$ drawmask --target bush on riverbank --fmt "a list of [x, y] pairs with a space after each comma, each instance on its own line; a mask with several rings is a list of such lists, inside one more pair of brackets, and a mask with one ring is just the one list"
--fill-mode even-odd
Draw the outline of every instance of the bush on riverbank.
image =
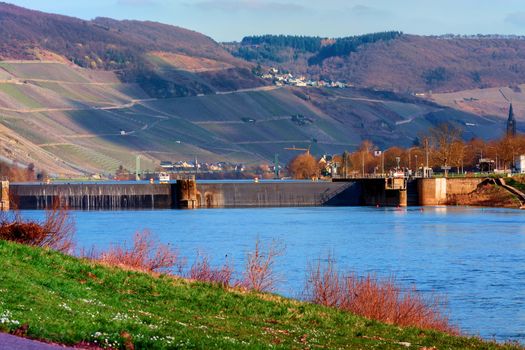
[[309, 268], [306, 290], [308, 300], [314, 303], [343, 310], [371, 319], [403, 327], [417, 327], [423, 329], [431, 329], [452, 334], [459, 334], [458, 330], [450, 325], [448, 318], [442, 314], [443, 304], [439, 298], [435, 297], [426, 300], [416, 289], [403, 289], [397, 284], [394, 278], [386, 279], [380, 279], [372, 275], [360, 276], [353, 272], [345, 273], [337, 270], [333, 259], [330, 257], [323, 262], [319, 261], [315, 266]]
[[30, 220], [24, 220], [17, 211], [12, 216], [5, 212], [1, 212], [0, 217], [0, 240], [6, 240], [28, 245], [53, 249], [65, 253], [71, 253], [74, 247], [73, 239], [75, 231], [75, 226], [69, 215], [67, 210], [54, 205], [52, 209], [46, 210], [45, 219], [41, 222]]
[[210, 348], [232, 349], [301, 348], [380, 349], [426, 348], [449, 349], [520, 349], [512, 345], [500, 345], [474, 338], [452, 336], [444, 333], [414, 328], [401, 328], [374, 321], [335, 309], [284, 298], [274, 295], [249, 292], [162, 275], [154, 276], [145, 273], [105, 266], [85, 259], [79, 259], [48, 250], [0, 241], [0, 311], [0, 330], [70, 345], [80, 344], [123, 349], [131, 344], [137, 349]]

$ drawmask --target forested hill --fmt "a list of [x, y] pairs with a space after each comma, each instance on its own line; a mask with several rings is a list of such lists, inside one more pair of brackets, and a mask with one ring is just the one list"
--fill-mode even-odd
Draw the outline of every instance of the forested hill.
[[326, 39], [315, 37], [287, 36], [264, 36], [244, 38], [240, 43], [224, 45], [236, 56], [266, 66], [272, 66], [297, 74], [306, 75], [313, 79], [338, 80], [359, 86], [403, 92], [448, 91], [458, 91], [468, 89], [507, 86], [525, 82], [525, 38], [519, 37], [490, 35], [465, 37], [457, 36], [422, 36], [410, 35], [395, 31], [391, 31], [336, 39]]
[[[113, 70], [119, 73], [122, 80], [139, 83], [152, 97], [168, 97], [193, 95], [235, 88], [245, 88], [261, 85], [260, 81], [253, 76], [250, 71], [251, 65], [245, 61], [235, 58], [212, 39], [199, 33], [178, 27], [154, 22], [130, 21], [120, 21], [104, 18], [87, 21], [76, 18], [34, 11], [5, 3], [0, 4], [0, 60], [51, 60], [71, 62], [81, 67], [100, 70]], [[225, 75], [224, 70], [232, 70]]]

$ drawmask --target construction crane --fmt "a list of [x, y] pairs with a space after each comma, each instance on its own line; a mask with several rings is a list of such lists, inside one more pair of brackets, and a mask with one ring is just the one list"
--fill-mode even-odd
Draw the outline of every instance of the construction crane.
[[299, 148], [294, 145], [292, 147], [284, 148], [285, 150], [298, 151], [303, 151], [307, 153], [308, 154], [310, 154], [311, 145], [308, 146], [308, 148]]

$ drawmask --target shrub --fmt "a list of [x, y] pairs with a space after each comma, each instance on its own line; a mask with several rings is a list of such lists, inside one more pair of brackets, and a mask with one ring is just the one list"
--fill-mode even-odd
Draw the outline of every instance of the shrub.
[[23, 244], [53, 249], [64, 253], [68, 253], [72, 252], [74, 245], [73, 238], [75, 231], [75, 227], [74, 222], [70, 216], [67, 208], [61, 208], [58, 204], [54, 204], [51, 209], [46, 209], [45, 219], [41, 222], [30, 220], [23, 220], [17, 211], [11, 219], [5, 213], [0, 219], [0, 239], [7, 240]]
[[404, 327], [414, 326], [423, 329], [431, 329], [454, 334], [458, 333], [457, 329], [451, 326], [447, 317], [442, 314], [443, 302], [437, 297], [426, 299], [414, 288], [405, 290], [399, 287], [394, 278], [380, 279], [370, 274], [360, 278], [355, 273], [343, 274], [336, 270], [334, 260], [330, 257], [323, 263], [319, 262], [315, 267], [310, 267], [305, 288], [308, 300], [314, 303], [337, 308], [371, 319]]
[[148, 230], [136, 233], [133, 239], [133, 246], [129, 248], [126, 247], [126, 242], [122, 245], [117, 245], [110, 247], [108, 251], [100, 253], [92, 251], [87, 257], [101, 262], [108, 265], [115, 266], [122, 266], [148, 272], [168, 272], [181, 265], [183, 262], [176, 251], [172, 250], [170, 246], [156, 242], [152, 235]]
[[191, 279], [203, 282], [216, 283], [222, 286], [226, 287], [231, 285], [232, 278], [233, 272], [233, 268], [227, 260], [224, 265], [220, 267], [212, 267], [207, 256], [202, 257], [198, 256], [193, 264], [190, 269], [187, 277]]
[[259, 240], [257, 240], [254, 251], [248, 254], [242, 281], [238, 284], [247, 289], [262, 292], [267, 292], [274, 291], [277, 283], [279, 279], [278, 275], [274, 272], [275, 259], [284, 253], [284, 246], [274, 240], [265, 252]]

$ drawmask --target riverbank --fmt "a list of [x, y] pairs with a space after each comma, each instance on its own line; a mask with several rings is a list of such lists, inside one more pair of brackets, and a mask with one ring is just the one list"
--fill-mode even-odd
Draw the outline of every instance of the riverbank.
[[443, 349], [519, 349], [517, 346], [501, 345], [474, 338], [452, 336], [438, 332], [392, 326], [369, 320], [341, 311], [268, 294], [249, 292], [179, 279], [162, 275], [154, 275], [104, 266], [51, 251], [0, 241], [1, 287], [0, 292], [1, 330], [37, 339], [77, 346], [97, 345], [122, 349], [217, 348], [237, 349], [244, 348], [320, 348]]
[[523, 205], [517, 197], [502, 187], [494, 184], [486, 184], [480, 186], [472, 192], [467, 194], [460, 194], [451, 196], [448, 201], [447, 205], [466, 206], [493, 207], [518, 209]]

